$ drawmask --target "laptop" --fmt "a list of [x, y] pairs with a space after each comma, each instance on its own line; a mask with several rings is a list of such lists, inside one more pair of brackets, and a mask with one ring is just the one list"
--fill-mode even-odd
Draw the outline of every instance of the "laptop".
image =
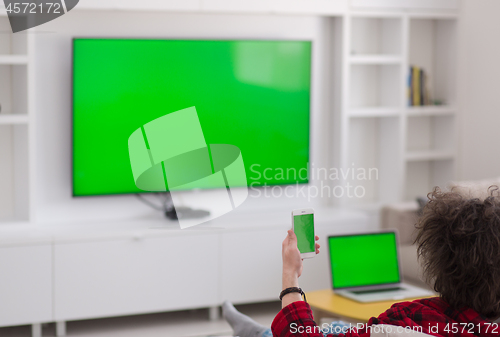
[[398, 252], [397, 231], [387, 231], [383, 232], [345, 235], [328, 236], [329, 252], [333, 289], [335, 293], [361, 303], [428, 297], [434, 295], [431, 291], [402, 282]]

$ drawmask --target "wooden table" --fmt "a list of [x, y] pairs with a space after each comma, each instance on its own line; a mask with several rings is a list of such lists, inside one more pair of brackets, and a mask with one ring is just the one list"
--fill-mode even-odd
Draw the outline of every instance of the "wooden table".
[[313, 310], [315, 322], [319, 325], [322, 318], [332, 318], [342, 320], [351, 323], [365, 323], [372, 317], [378, 317], [379, 315], [387, 310], [394, 304], [403, 301], [399, 300], [369, 303], [360, 303], [350, 299], [334, 294], [331, 289], [330, 289], [306, 293], [307, 301]]

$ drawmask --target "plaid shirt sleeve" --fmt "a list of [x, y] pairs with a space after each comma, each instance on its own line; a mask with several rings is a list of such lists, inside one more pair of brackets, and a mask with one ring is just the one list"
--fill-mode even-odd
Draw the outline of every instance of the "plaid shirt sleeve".
[[[416, 330], [433, 336], [456, 337], [496, 337], [500, 336], [500, 327], [497, 323], [493, 323], [473, 310], [465, 308], [458, 310], [452, 308], [439, 297], [406, 302], [396, 303], [389, 309], [376, 318], [372, 317], [362, 329], [349, 329], [345, 335], [338, 335], [348, 337], [370, 337], [370, 327], [374, 325], [383, 324], [402, 327], [420, 327]], [[302, 301], [297, 301], [282, 309], [273, 321], [271, 329], [274, 337], [288, 337], [292, 336], [309, 337], [324, 337], [320, 327], [314, 322], [310, 305]], [[337, 335], [328, 335], [328, 337]]]
[[385, 324], [411, 328], [420, 327], [419, 331], [433, 336], [456, 337], [471, 337], [475, 336], [486, 337], [500, 336], [500, 327], [470, 308], [455, 309], [451, 307], [442, 299], [438, 297], [434, 297], [407, 302], [403, 302], [395, 304], [388, 310], [380, 315], [379, 317], [370, 319], [368, 325]]
[[[292, 336], [311, 337], [324, 337], [320, 327], [315, 323], [310, 306], [306, 302], [300, 301], [292, 303], [280, 311], [274, 320], [271, 327], [274, 337], [288, 337]], [[340, 335], [338, 336], [353, 337], [366, 337], [370, 334], [364, 333], [359, 333], [351, 331], [348, 331], [346, 335]], [[327, 335], [331, 337], [335, 335]]]

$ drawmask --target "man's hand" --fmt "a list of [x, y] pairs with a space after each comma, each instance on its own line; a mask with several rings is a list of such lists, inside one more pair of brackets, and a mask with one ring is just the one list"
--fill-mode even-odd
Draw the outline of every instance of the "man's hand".
[[282, 247], [283, 271], [283, 276], [287, 276], [293, 279], [294, 278], [298, 279], [302, 272], [303, 265], [302, 260], [300, 256], [300, 252], [297, 246], [297, 238], [293, 230], [288, 230], [287, 236], [283, 242]]
[[[282, 247], [283, 270], [282, 285], [282, 290], [291, 287], [299, 287], [298, 278], [302, 275], [303, 263], [297, 244], [297, 238], [293, 230], [288, 230], [287, 236], [283, 242]], [[300, 294], [296, 293], [292, 293], [283, 297], [282, 307], [284, 307], [295, 301], [301, 300]], [[320, 245], [316, 242], [316, 254], [319, 254]], [[320, 240], [317, 235], [314, 240]]]

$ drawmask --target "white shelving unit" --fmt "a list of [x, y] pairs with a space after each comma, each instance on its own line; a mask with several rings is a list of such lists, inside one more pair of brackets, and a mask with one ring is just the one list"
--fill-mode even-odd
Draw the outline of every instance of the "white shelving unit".
[[[407, 200], [426, 195], [435, 185], [443, 186], [455, 178], [457, 117], [456, 80], [456, 64], [457, 16], [448, 14], [392, 12], [379, 13], [373, 12], [354, 12], [345, 18], [343, 41], [343, 62], [341, 130], [341, 168], [379, 168], [379, 180], [357, 181], [357, 185], [362, 184], [367, 192], [362, 200], [343, 200], [344, 203], [356, 203], [360, 205], [381, 205], [389, 202]], [[441, 101], [443, 105], [421, 106], [408, 106], [408, 80], [410, 65], [424, 68], [429, 77], [429, 89], [432, 99]]]
[[[454, 179], [456, 152], [456, 117], [459, 107], [456, 96], [455, 62], [457, 31], [457, 0], [428, 1], [404, 0], [351, 1], [343, 0], [286, 1], [280, 0], [267, 1], [191, 0], [183, 2], [171, 0], [161, 2], [149, 1], [139, 4], [133, 1], [103, 0], [86, 0], [77, 5], [76, 11], [131, 10], [149, 10], [205, 13], [271, 13], [275, 15], [295, 13], [336, 17], [342, 32], [335, 37], [343, 58], [331, 60], [341, 71], [339, 142], [335, 151], [340, 153], [338, 166], [344, 168], [378, 168], [378, 180], [358, 182], [365, 187], [367, 192], [361, 203], [379, 204], [407, 199], [421, 193], [414, 189], [412, 181], [419, 181], [418, 187], [429, 191], [437, 180], [442, 184]], [[32, 51], [33, 35], [25, 33], [12, 34], [2, 33], [0, 37], [0, 102], [2, 109], [0, 116], [0, 158], [4, 159], [0, 165], [0, 222], [23, 221], [34, 221], [33, 185], [28, 182], [34, 178], [35, 167], [33, 150], [34, 130], [33, 96]], [[422, 66], [430, 76], [430, 87], [433, 98], [443, 102], [441, 106], [407, 107], [407, 78], [410, 65]], [[11, 29], [4, 8], [0, 6], [0, 30], [5, 33]]]
[[409, 18], [409, 49], [408, 66], [414, 65], [423, 68], [428, 75], [430, 97], [441, 101], [443, 105], [405, 108], [406, 159], [404, 175], [405, 187], [403, 197], [408, 200], [424, 196], [435, 186], [444, 186], [456, 177], [457, 139], [457, 123], [458, 113], [456, 69], [457, 39], [457, 19], [449, 16], [438, 17], [416, 16]]
[[7, 17], [0, 12], [0, 103], [1, 107], [0, 118], [0, 174], [0, 222], [9, 222], [30, 221], [30, 169], [30, 139], [31, 127], [29, 75], [30, 53], [30, 35], [26, 33], [20, 33], [14, 34], [10, 33], [10, 25]]

